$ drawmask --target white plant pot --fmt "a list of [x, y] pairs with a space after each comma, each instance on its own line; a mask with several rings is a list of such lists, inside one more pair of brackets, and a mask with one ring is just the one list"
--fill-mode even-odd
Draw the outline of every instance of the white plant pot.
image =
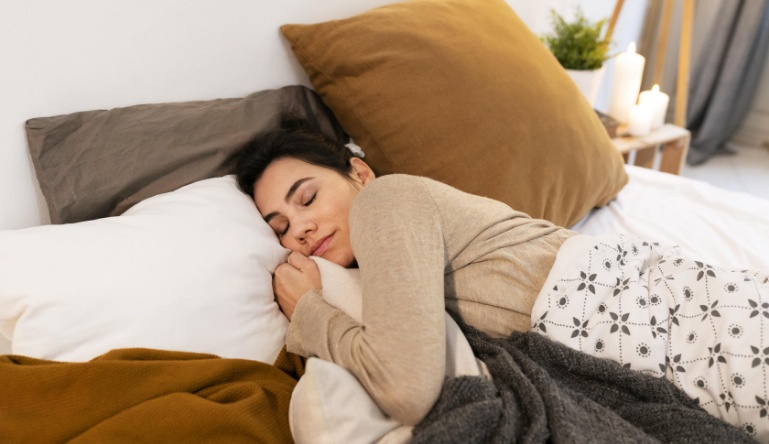
[[596, 70], [565, 70], [588, 101], [591, 106], [594, 106], [601, 83], [602, 78], [605, 71], [605, 65]]

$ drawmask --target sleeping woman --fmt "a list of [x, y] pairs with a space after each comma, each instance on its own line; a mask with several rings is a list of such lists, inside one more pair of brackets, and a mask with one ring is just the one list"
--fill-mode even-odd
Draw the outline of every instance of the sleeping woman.
[[[239, 187], [253, 198], [260, 213], [275, 232], [283, 246], [291, 250], [288, 260], [274, 271], [274, 290], [280, 307], [291, 322], [286, 337], [289, 352], [329, 360], [351, 371], [385, 412], [403, 424], [415, 425], [425, 417], [441, 393], [446, 355], [444, 311], [492, 337], [505, 337], [516, 331], [557, 329], [561, 322], [549, 322], [554, 310], [542, 306], [531, 321], [536, 305], [570, 298], [572, 308], [579, 306], [581, 325], [574, 326], [569, 314], [567, 338], [580, 341], [587, 337], [585, 331], [601, 322], [581, 317], [586, 308], [597, 316], [607, 313], [607, 305], [588, 308], [590, 301], [578, 300], [577, 290], [593, 298], [600, 279], [587, 271], [583, 278], [555, 284], [566, 291], [573, 284], [572, 294], [553, 295], [551, 273], [562, 245], [572, 238], [588, 238], [543, 220], [534, 219], [498, 201], [468, 194], [428, 178], [394, 174], [377, 178], [371, 168], [347, 148], [295, 121], [284, 129], [266, 133], [246, 145], [236, 168]], [[344, 267], [359, 267], [363, 291], [363, 325], [323, 301], [319, 268], [308, 256], [319, 256]], [[621, 334], [633, 323], [621, 312], [614, 324], [606, 323], [606, 334]], [[627, 245], [608, 244], [612, 257], [619, 249], [645, 248], [642, 243]], [[631, 256], [622, 256], [618, 262], [631, 267]], [[612, 276], [608, 293], [615, 295], [616, 284]], [[658, 316], [656, 328], [671, 316]], [[603, 319], [611, 321], [616, 314], [607, 314]], [[564, 272], [580, 275], [579, 269]], [[633, 285], [620, 278], [618, 284]]]

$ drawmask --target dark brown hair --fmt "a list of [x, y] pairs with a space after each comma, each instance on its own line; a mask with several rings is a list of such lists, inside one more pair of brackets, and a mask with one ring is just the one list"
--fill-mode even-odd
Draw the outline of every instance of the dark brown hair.
[[323, 133], [314, 129], [308, 121], [292, 117], [283, 117], [279, 129], [260, 134], [250, 141], [243, 147], [238, 156], [235, 170], [238, 184], [241, 190], [253, 198], [255, 184], [270, 164], [278, 159], [287, 158], [294, 158], [315, 165], [327, 168], [347, 178], [352, 170], [350, 160], [354, 155], [347, 147], [327, 136]]

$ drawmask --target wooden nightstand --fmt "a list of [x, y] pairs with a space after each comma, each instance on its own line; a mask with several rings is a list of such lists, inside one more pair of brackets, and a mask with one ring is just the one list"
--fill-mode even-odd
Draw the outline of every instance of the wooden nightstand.
[[655, 168], [655, 158], [658, 151], [662, 154], [658, 166], [659, 171], [678, 175], [681, 171], [685, 160], [690, 141], [690, 132], [684, 128], [671, 124], [666, 124], [644, 136], [636, 137], [625, 135], [626, 131], [624, 127], [620, 127], [618, 131], [619, 136], [612, 139], [613, 143], [622, 154], [627, 163], [630, 157], [630, 153], [635, 152], [634, 165], [649, 168]]

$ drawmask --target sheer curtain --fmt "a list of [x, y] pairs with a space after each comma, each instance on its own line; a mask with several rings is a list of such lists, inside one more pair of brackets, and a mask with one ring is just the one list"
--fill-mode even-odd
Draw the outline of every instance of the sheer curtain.
[[704, 42], [704, 47], [696, 60], [690, 77], [687, 128], [694, 133], [687, 161], [694, 165], [702, 163], [715, 154], [727, 151], [725, 143], [737, 130], [750, 109], [765, 62], [769, 43], [769, 3], [765, 0], [730, 0], [723, 2]]

